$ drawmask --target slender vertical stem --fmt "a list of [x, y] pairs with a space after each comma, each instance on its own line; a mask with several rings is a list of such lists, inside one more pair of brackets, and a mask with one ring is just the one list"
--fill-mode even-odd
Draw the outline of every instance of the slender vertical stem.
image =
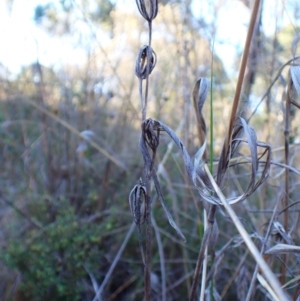
[[[202, 272], [201, 289], [200, 294], [199, 301], [204, 301], [206, 284], [207, 269], [208, 261], [208, 248], [207, 246], [205, 247], [203, 264]], [[204, 228], [206, 231], [207, 225], [207, 213], [205, 209], [203, 211], [204, 214], [203, 215], [204, 220], [203, 225], [204, 223]]]
[[[290, 108], [291, 104], [290, 93], [292, 86], [292, 81], [290, 77], [289, 79], [288, 86], [286, 92], [286, 98], [285, 119], [285, 128], [284, 133], [285, 141], [284, 145], [285, 149], [285, 163], [288, 167], [289, 163], [289, 144], [290, 122]], [[289, 169], [285, 168], [285, 192], [282, 205], [283, 208], [288, 208], [289, 196]], [[287, 257], [284, 253], [282, 257], [283, 263], [281, 271], [281, 282], [283, 285], [286, 281], [286, 265]], [[288, 227], [288, 217], [289, 219], [288, 213], [288, 209], [284, 211], [284, 223], [283, 221], [285, 231], [287, 231]]]
[[[212, 51], [211, 68], [211, 75], [210, 96], [210, 148], [209, 152], [210, 166], [210, 171], [213, 175], [213, 169], [214, 149], [214, 125], [213, 120], [214, 122], [213, 103], [213, 75], [214, 51], [214, 47], [215, 37], [213, 37]], [[213, 277], [210, 283], [210, 296], [212, 300], [214, 300], [212, 290], [213, 292]], [[205, 219], [206, 226], [207, 228], [207, 222], [208, 224], [207, 217], [207, 212], [205, 212], [206, 216], [206, 221]], [[206, 248], [205, 256], [207, 257], [207, 252], [208, 248], [207, 246]], [[213, 228], [213, 223], [211, 222], [212, 218], [210, 218], [210, 223]], [[213, 260], [212, 258], [215, 256], [211, 256], [211, 264]], [[211, 209], [209, 212], [211, 213]], [[206, 262], [207, 260], [207, 258], [206, 258]]]
[[[146, 166], [145, 167], [145, 176], [147, 192], [146, 202], [145, 206], [146, 214], [146, 246], [145, 259], [144, 274], [145, 288], [144, 286], [145, 294], [145, 301], [150, 301], [151, 297], [151, 257], [152, 235], [151, 209], [151, 198], [149, 194], [151, 188], [149, 175], [147, 175]], [[152, 54], [151, 50], [152, 28], [152, 21], [148, 21], [149, 31], [149, 40], [148, 45], [149, 47], [147, 53], [147, 72], [146, 79], [145, 94], [142, 112], [142, 122], [146, 120], [147, 107], [148, 99], [149, 81], [150, 67], [150, 62]]]
[[240, 69], [237, 83], [233, 102], [231, 112], [231, 116], [225, 143], [226, 150], [228, 150], [230, 143], [233, 126], [236, 116], [240, 98], [243, 82], [249, 54], [250, 50], [251, 42], [254, 30], [259, 9], [260, 4], [261, 0], [255, 0], [251, 16], [250, 23], [245, 44], [244, 50], [240, 67]]
[[213, 172], [213, 166], [214, 150], [213, 152], [214, 146], [213, 144], [214, 140], [214, 130], [213, 132], [214, 127], [213, 122], [214, 118], [213, 109], [213, 67], [214, 57], [213, 59], [214, 51], [214, 37], [213, 39], [212, 51], [211, 70], [211, 76], [210, 95], [210, 148], [209, 152], [210, 164], [210, 170], [212, 174]]
[[[150, 56], [151, 43], [152, 35], [152, 21], [148, 21], [149, 31], [149, 40], [148, 45], [149, 47], [147, 53], [147, 72], [145, 90], [145, 95], [142, 108], [142, 121], [146, 120], [146, 116], [148, 99], [149, 82], [150, 66], [150, 62], [152, 54], [152, 52]], [[143, 81], [141, 80], [140, 80], [141, 82]]]
[[148, 22], [149, 32], [149, 37], [148, 44], [151, 48], [152, 38], [152, 21], [150, 21]]
[[151, 199], [149, 195], [147, 195], [147, 200], [145, 206], [146, 206], [145, 211], [146, 209], [146, 243], [145, 262], [144, 271], [145, 291], [145, 301], [150, 301], [151, 293], [151, 269], [150, 265], [151, 261], [151, 249], [152, 243], [151, 239], [152, 233], [151, 212]]

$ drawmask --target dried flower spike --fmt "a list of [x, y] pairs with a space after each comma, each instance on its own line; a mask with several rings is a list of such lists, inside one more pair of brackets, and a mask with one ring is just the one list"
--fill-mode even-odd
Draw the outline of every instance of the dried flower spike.
[[145, 184], [143, 184], [141, 179], [140, 179], [138, 184], [134, 186], [129, 195], [129, 201], [130, 209], [136, 224], [139, 225], [143, 224], [145, 220], [145, 205], [147, 194], [147, 192]]
[[140, 13], [148, 22], [150, 22], [157, 16], [158, 10], [158, 1], [156, 0], [146, 0], [148, 1], [140, 0], [136, 0], [136, 3]]
[[[144, 45], [140, 50], [138, 56], [136, 60], [135, 71], [136, 76], [140, 79], [146, 79], [148, 75], [150, 75], [156, 64], [156, 55], [155, 53], [150, 46], [148, 46]], [[150, 59], [150, 61], [148, 61], [148, 56]]]

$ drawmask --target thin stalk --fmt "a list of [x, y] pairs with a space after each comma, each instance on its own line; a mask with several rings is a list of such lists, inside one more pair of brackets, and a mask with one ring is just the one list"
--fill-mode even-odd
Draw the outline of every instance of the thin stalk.
[[[210, 171], [213, 175], [213, 169], [214, 149], [214, 126], [213, 122], [214, 118], [213, 105], [213, 76], [214, 50], [214, 46], [215, 38], [213, 38], [212, 50], [211, 69], [211, 75], [210, 96], [210, 144], [209, 155], [210, 163], [209, 168], [210, 166]], [[214, 287], [213, 276], [210, 282], [210, 296], [211, 300], [214, 300], [213, 293]], [[207, 227], [207, 214], [205, 210], [205, 215], [206, 221], [205, 219], [205, 224]], [[206, 246], [205, 254], [206, 262], [207, 260], [207, 248]], [[213, 258], [211, 255], [211, 267], [213, 264]]]
[[204, 235], [201, 244], [200, 250], [198, 256], [197, 262], [194, 274], [194, 277], [190, 294], [189, 301], [194, 301], [196, 296], [196, 293], [199, 281], [201, 268], [205, 257], [205, 253], [206, 247], [207, 247], [210, 240], [213, 228], [213, 224], [212, 223], [208, 223], [208, 226], [204, 233]]
[[213, 167], [214, 149], [214, 127], [213, 122], [214, 118], [213, 107], [213, 66], [214, 58], [213, 60], [214, 50], [214, 37], [213, 40], [212, 51], [211, 70], [211, 76], [210, 95], [210, 150], [209, 148], [210, 170], [212, 174], [213, 172]]
[[[145, 91], [145, 95], [142, 110], [142, 121], [146, 120], [147, 107], [148, 99], [149, 81], [150, 68], [150, 64], [149, 63], [151, 58], [150, 55], [149, 51], [147, 51], [147, 63], [148, 61], [147, 68], [147, 73]], [[150, 50], [151, 48], [152, 30], [152, 21], [150, 21], [148, 22], [149, 32], [149, 40], [148, 44]], [[142, 80], [139, 81], [142, 82]]]
[[[207, 271], [208, 259], [208, 246], [206, 245], [204, 253], [204, 257], [202, 271], [201, 289], [200, 294], [199, 301], [204, 301], [206, 284]], [[207, 214], [205, 208], [203, 211], [204, 224], [204, 228], [206, 231], [207, 225]]]
[[[148, 194], [151, 190], [150, 179], [146, 172], [146, 166], [145, 168], [145, 179], [147, 191], [146, 202], [145, 206], [146, 216], [146, 249], [145, 256], [144, 275], [144, 279], [145, 285], [144, 289], [145, 293], [145, 301], [150, 301], [151, 297], [151, 259], [152, 237], [152, 232], [151, 209], [151, 196]], [[147, 72], [146, 79], [145, 94], [142, 111], [142, 122], [146, 120], [147, 109], [148, 95], [149, 85], [150, 63], [149, 63], [151, 59], [149, 51], [147, 51]], [[152, 21], [148, 21], [149, 33], [149, 40], [148, 42], [149, 50], [151, 49], [152, 29]]]
[[[285, 165], [289, 165], [289, 144], [290, 122], [290, 113], [291, 105], [290, 92], [292, 88], [292, 80], [293, 79], [289, 78], [288, 86], [286, 92], [286, 98], [285, 119], [285, 128], [284, 132], [285, 142], [284, 147], [285, 145]], [[289, 197], [289, 169], [285, 169], [285, 192], [282, 205], [284, 209], [288, 207]], [[283, 263], [281, 270], [281, 279], [280, 279], [282, 284], [285, 284], [286, 280], [286, 267], [287, 255], [285, 254], [284, 253], [282, 257]], [[284, 220], [283, 225], [286, 232], [288, 228], [288, 226], [289, 211], [285, 210], [284, 213]]]
[[152, 233], [151, 212], [151, 198], [148, 194], [147, 196], [147, 200], [145, 205], [146, 215], [146, 243], [145, 262], [144, 271], [145, 291], [145, 299], [146, 301], [150, 301], [151, 289], [151, 266], [150, 268], [151, 259]]
[[225, 144], [226, 150], [228, 150], [231, 140], [231, 134], [233, 129], [233, 125], [236, 117], [241, 93], [247, 62], [249, 55], [252, 38], [255, 27], [256, 21], [258, 14], [260, 4], [261, 0], [255, 0], [251, 16], [250, 23], [245, 44], [240, 68], [237, 83], [233, 102], [231, 111], [231, 115], [227, 134]]

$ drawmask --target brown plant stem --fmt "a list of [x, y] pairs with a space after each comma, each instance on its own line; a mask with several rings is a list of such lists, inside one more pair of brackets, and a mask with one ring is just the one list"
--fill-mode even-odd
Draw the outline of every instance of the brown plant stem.
[[[147, 53], [147, 73], [145, 91], [145, 96], [144, 101], [142, 105], [142, 122], [146, 120], [147, 107], [148, 99], [149, 81], [150, 67], [149, 61], [151, 60], [152, 52], [150, 57], [150, 53], [152, 36], [152, 21], [148, 21], [149, 33], [149, 38], [148, 45], [149, 47]], [[140, 80], [140, 85], [142, 85], [142, 80]]]
[[[152, 235], [152, 231], [151, 208], [151, 196], [148, 194], [151, 190], [150, 180], [151, 176], [151, 170], [149, 170], [149, 176], [147, 173], [147, 168], [145, 165], [145, 179], [147, 191], [146, 202], [145, 206], [146, 216], [145, 218], [146, 222], [146, 249], [145, 253], [144, 274], [144, 285], [145, 301], [151, 301], [151, 257]], [[148, 95], [149, 85], [150, 63], [149, 63], [151, 59], [152, 53], [150, 53], [151, 49], [152, 31], [152, 20], [148, 21], [149, 33], [149, 38], [148, 45], [149, 47], [147, 53], [147, 70], [145, 92], [145, 96], [142, 109], [142, 124], [146, 119], [147, 109]]]
[[146, 301], [150, 301], [151, 293], [151, 266], [150, 268], [151, 258], [152, 233], [151, 212], [151, 199], [149, 195], [147, 195], [147, 200], [145, 206], [146, 206], [145, 211], [146, 209], [146, 244], [145, 261], [144, 272], [145, 292], [145, 299]]
[[[293, 79], [289, 78], [288, 86], [286, 92], [286, 98], [285, 119], [285, 123], [284, 136], [285, 140], [284, 144], [285, 150], [285, 165], [289, 166], [289, 144], [290, 122], [290, 115], [291, 103], [290, 94], [292, 87], [292, 80]], [[289, 169], [285, 169], [285, 192], [282, 204], [283, 209], [288, 207], [289, 199]], [[281, 279], [280, 277], [281, 284], [285, 284], [286, 280], [286, 267], [287, 255], [285, 254], [284, 253], [282, 257], [283, 263], [281, 270]], [[289, 211], [285, 209], [284, 214], [284, 218], [283, 225], [286, 232], [288, 229], [288, 225]]]
[[248, 31], [241, 63], [237, 82], [234, 98], [231, 111], [231, 115], [227, 134], [225, 142], [226, 151], [228, 151], [231, 139], [231, 134], [233, 129], [233, 125], [236, 117], [241, 93], [244, 77], [250, 50], [250, 49], [253, 33], [255, 29], [256, 20], [258, 15], [261, 0], [255, 0], [252, 12]]

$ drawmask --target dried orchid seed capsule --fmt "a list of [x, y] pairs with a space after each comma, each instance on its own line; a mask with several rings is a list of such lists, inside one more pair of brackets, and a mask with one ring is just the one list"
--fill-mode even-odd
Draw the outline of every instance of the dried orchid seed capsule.
[[129, 195], [129, 204], [131, 212], [133, 216], [134, 220], [137, 225], [144, 223], [145, 219], [145, 213], [146, 215], [145, 209], [145, 205], [147, 194], [146, 186], [142, 183], [141, 179], [140, 179], [138, 184], [134, 186]]
[[[156, 55], [154, 51], [153, 51], [151, 47], [144, 45], [140, 50], [138, 56], [136, 60], [135, 71], [136, 76], [140, 79], [146, 79], [148, 75], [150, 75], [156, 64]], [[148, 61], [148, 57], [150, 57], [149, 63]]]
[[158, 1], [156, 0], [145, 0], [147, 1], [141, 0], [136, 0], [136, 3], [139, 11], [142, 16], [149, 22], [150, 22], [157, 16], [158, 10]]

